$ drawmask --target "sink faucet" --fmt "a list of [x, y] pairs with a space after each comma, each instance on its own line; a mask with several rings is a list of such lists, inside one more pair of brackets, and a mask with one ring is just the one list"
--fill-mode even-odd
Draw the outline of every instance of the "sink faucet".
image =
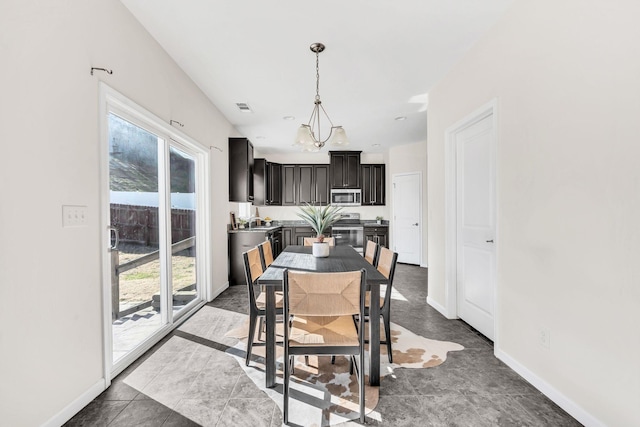
[[262, 222], [263, 218], [258, 216], [253, 216], [248, 219], [249, 229], [253, 228], [252, 227], [252, 222], [257, 219], [261, 220]]

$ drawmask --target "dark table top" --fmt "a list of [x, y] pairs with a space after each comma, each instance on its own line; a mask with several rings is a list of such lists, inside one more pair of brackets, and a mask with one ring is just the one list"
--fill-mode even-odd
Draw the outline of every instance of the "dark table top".
[[331, 247], [329, 256], [325, 258], [319, 258], [312, 255], [312, 246], [303, 246], [289, 245], [284, 250], [258, 279], [258, 283], [262, 285], [282, 285], [283, 273], [284, 269], [288, 268], [292, 270], [319, 272], [336, 272], [355, 271], [365, 268], [367, 277], [367, 285], [377, 284], [386, 283], [387, 279], [372, 265], [365, 260], [358, 252], [348, 245]]

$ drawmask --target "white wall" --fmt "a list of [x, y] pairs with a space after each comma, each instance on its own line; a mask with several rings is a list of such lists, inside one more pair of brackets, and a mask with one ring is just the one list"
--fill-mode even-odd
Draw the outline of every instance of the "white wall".
[[[394, 174], [413, 173], [420, 172], [422, 176], [422, 215], [422, 258], [420, 263], [423, 267], [427, 265], [427, 198], [427, 141], [419, 143], [402, 145], [390, 148], [389, 153], [389, 165], [387, 169], [387, 204], [391, 207], [393, 199], [393, 193], [392, 182]], [[391, 245], [393, 245], [393, 234], [391, 231]], [[389, 213], [389, 219], [393, 214], [392, 208]]]
[[[234, 130], [215, 108], [118, 1], [78, 0], [5, 0], [0, 5], [0, 56], [2, 63], [0, 70], [0, 179], [2, 203], [0, 207], [0, 392], [0, 425], [37, 426], [55, 419], [71, 403], [99, 385], [103, 376], [102, 323], [99, 204], [100, 183], [98, 85], [101, 80], [164, 119], [178, 120], [186, 126], [180, 130], [207, 146], [215, 145], [224, 148], [224, 152], [211, 150], [213, 201], [212, 238], [218, 242], [226, 242], [227, 211], [218, 207], [228, 205], [227, 138]], [[88, 226], [84, 228], [61, 228], [62, 204], [88, 206]], [[220, 288], [227, 280], [226, 243], [213, 246], [213, 287]], [[100, 72], [90, 76], [91, 66], [113, 69], [113, 76]]]
[[[537, 2], [518, 0], [504, 17], [431, 92], [428, 121], [429, 251], [429, 296], [445, 307], [444, 235], [444, 130], [496, 96], [498, 100], [497, 189], [498, 323], [497, 353], [548, 386], [565, 407], [587, 425], [640, 426], [640, 323], [637, 317], [640, 312], [640, 230], [637, 223], [640, 216], [640, 143], [640, 44], [640, 3], [631, 1], [542, 0]], [[538, 332], [541, 327], [550, 330], [550, 349], [538, 346]]]

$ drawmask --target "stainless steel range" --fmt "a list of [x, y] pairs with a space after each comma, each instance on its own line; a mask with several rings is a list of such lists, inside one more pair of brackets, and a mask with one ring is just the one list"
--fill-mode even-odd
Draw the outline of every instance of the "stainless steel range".
[[335, 239], [336, 245], [350, 245], [357, 251], [362, 254], [363, 253], [364, 237], [364, 228], [360, 221], [360, 213], [343, 213], [340, 220], [333, 225], [332, 230], [332, 235]]

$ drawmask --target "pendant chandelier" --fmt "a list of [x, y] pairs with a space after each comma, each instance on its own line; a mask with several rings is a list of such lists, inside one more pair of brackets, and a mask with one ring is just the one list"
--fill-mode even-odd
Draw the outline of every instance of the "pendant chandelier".
[[[319, 53], [325, 50], [325, 46], [321, 43], [315, 43], [310, 46], [310, 50], [316, 54], [316, 93], [313, 110], [308, 124], [302, 124], [298, 130], [295, 141], [295, 145], [299, 146], [303, 151], [318, 152], [325, 144], [328, 141], [330, 145], [339, 146], [346, 146], [349, 142], [347, 138], [345, 130], [340, 126], [334, 126], [331, 120], [322, 105], [319, 93]], [[331, 126], [328, 134], [325, 139], [322, 138], [321, 129], [321, 112]]]

